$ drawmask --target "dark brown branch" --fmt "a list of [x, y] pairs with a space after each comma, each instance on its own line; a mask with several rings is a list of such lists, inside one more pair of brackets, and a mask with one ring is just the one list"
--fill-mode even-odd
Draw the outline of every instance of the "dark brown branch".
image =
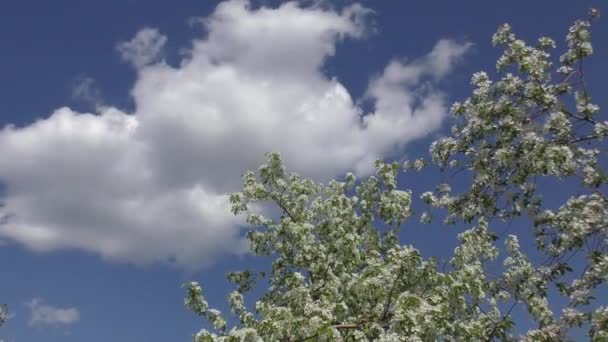
[[589, 140], [596, 139], [602, 136], [600, 135], [591, 135], [587, 136], [575, 139], [568, 142], [568, 144], [572, 144], [580, 142]]
[[386, 304], [385, 305], [383, 314], [380, 321], [384, 321], [387, 317], [394, 293], [397, 284], [401, 277], [405, 271], [403, 267], [401, 267], [399, 273], [395, 279], [390, 289]]
[[295, 218], [287, 208], [277, 196], [275, 196], [270, 192], [269, 191], [268, 195], [280, 208], [285, 214], [287, 214], [290, 219], [295, 223], [299, 222]]
[[498, 325], [505, 321], [510, 315], [510, 314], [518, 302], [516, 299], [508, 311], [503, 317], [499, 323], [494, 324], [493, 330], [490, 333], [487, 340], [489, 342], [493, 339], [495, 334], [497, 333]]
[[596, 121], [590, 118], [580, 116], [570, 112], [562, 109], [562, 111], [568, 115], [581, 121], [585, 121], [594, 124], [596, 124]]

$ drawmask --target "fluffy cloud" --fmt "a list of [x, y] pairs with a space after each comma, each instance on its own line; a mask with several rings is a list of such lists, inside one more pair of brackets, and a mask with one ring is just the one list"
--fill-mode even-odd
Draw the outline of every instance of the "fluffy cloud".
[[44, 303], [43, 299], [35, 298], [25, 304], [31, 309], [31, 317], [28, 323], [32, 326], [47, 325], [69, 325], [79, 321], [80, 317], [79, 309], [75, 308], [59, 308], [48, 305]]
[[9, 188], [2, 213], [8, 216], [4, 225], [0, 226], [0, 234], [20, 242], [37, 251], [45, 251], [60, 248], [77, 248], [98, 252], [104, 257], [141, 263], [173, 260], [182, 264], [195, 261], [207, 261], [203, 257], [216, 255], [220, 252], [234, 247], [237, 219], [228, 212], [227, 197], [206, 190], [201, 184], [184, 187], [168, 187], [158, 181], [146, 157], [148, 143], [134, 138], [139, 126], [136, 116], [109, 109], [97, 115], [76, 113], [67, 108], [56, 110], [48, 119], [39, 121], [23, 129], [7, 127], [0, 134], [0, 152], [4, 157], [0, 163], [0, 173]]
[[132, 64], [137, 68], [140, 68], [158, 61], [162, 55], [163, 48], [167, 41], [167, 37], [161, 34], [157, 29], [151, 28], [145, 28], [140, 30], [132, 40], [119, 43], [116, 47], [122, 59]]
[[258, 166], [267, 151], [280, 151], [289, 167], [308, 176], [323, 179], [351, 170], [363, 174], [370, 173], [374, 160], [400, 150], [409, 142], [438, 128], [446, 112], [443, 94], [432, 86], [438, 80], [448, 74], [469, 46], [441, 39], [429, 54], [411, 61], [392, 61], [381, 74], [370, 82], [366, 97], [375, 104], [373, 111], [368, 113], [356, 105], [344, 85], [320, 71], [326, 59], [334, 55], [337, 42], [342, 39], [363, 37], [366, 29], [365, 20], [368, 11], [357, 4], [338, 11], [287, 3], [275, 8], [252, 8], [247, 1], [235, 0], [221, 3], [212, 15], [201, 21], [207, 32], [204, 38], [194, 40], [188, 54], [177, 67], [156, 61], [167, 38], [148, 28], [118, 50], [138, 69], [138, 78], [132, 92], [136, 105], [135, 113], [127, 113], [108, 107], [95, 114], [77, 113], [68, 108], [58, 109], [49, 117], [22, 128], [6, 127], [0, 133], [0, 178], [8, 187], [1, 214], [5, 216], [0, 235], [39, 251], [61, 248], [75, 248], [95, 252], [107, 258], [137, 263], [172, 262], [185, 267], [205, 265], [227, 252], [241, 252], [244, 246], [239, 237], [240, 220], [229, 213], [226, 192], [237, 191], [243, 171]]

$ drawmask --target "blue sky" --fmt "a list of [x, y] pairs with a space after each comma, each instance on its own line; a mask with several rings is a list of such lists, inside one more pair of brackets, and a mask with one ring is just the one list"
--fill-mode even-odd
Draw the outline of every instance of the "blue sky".
[[[10, 0], [0, 2], [0, 128], [0, 179], [6, 220], [0, 228], [0, 257], [3, 269], [0, 300], [9, 304], [12, 316], [0, 334], [7, 341], [186, 341], [200, 326], [198, 319], [184, 309], [181, 282], [195, 279], [203, 283], [211, 303], [223, 309], [227, 290], [224, 275], [230, 270], [259, 266], [261, 262], [242, 254], [240, 221], [225, 210], [224, 193], [238, 190], [239, 176], [248, 168], [255, 168], [268, 150], [281, 150], [290, 168], [320, 180], [353, 170], [366, 175], [374, 158], [398, 159], [425, 155], [429, 142], [448, 128], [445, 107], [469, 94], [468, 77], [477, 70], [493, 70], [498, 51], [491, 47], [490, 37], [500, 23], [510, 22], [519, 36], [531, 41], [541, 35], [555, 37], [561, 47], [567, 27], [591, 6], [603, 7], [591, 1], [546, 1], [472, 2], [440, 1], [402, 2], [334, 1], [334, 8], [290, 5], [277, 1], [229, 1], [219, 5], [214, 1], [107, 0], [60, 0], [56, 1]], [[404, 241], [416, 245], [428, 255], [449, 255], [456, 232], [414, 224], [405, 227]], [[593, 29], [596, 52], [589, 65], [590, 89], [598, 89], [606, 75], [607, 47], [597, 44], [608, 39], [607, 23], [602, 17]], [[438, 176], [431, 172], [402, 182], [418, 193], [435, 185]], [[368, 118], [365, 127], [358, 124], [361, 113]], [[608, 105], [596, 92], [599, 107]]]

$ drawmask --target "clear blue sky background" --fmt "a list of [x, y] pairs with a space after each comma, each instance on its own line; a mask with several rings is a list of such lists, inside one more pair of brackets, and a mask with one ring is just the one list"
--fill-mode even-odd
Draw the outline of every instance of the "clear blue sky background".
[[[7, 341], [187, 341], [201, 325], [195, 316], [183, 308], [182, 282], [194, 279], [204, 283], [211, 302], [222, 308], [227, 291], [224, 275], [231, 270], [257, 265], [257, 261], [247, 258], [227, 257], [213, 266], [196, 272], [187, 272], [164, 265], [136, 266], [115, 261], [105, 261], [96, 254], [75, 250], [60, 250], [47, 253], [35, 253], [9, 240], [0, 245], [0, 302], [8, 303], [14, 316], [0, 331], [0, 336]], [[167, 59], [169, 63], [178, 61], [179, 51], [202, 32], [187, 25], [188, 18], [208, 16], [217, 5], [216, 1], [188, 0], [110, 0], [104, 1], [82, 0], [2, 0], [0, 6], [0, 126], [9, 125], [25, 126], [65, 105], [81, 111], [93, 110], [91, 103], [71, 97], [75, 82], [85, 76], [94, 79], [106, 103], [130, 111], [134, 106], [130, 92], [137, 76], [132, 68], [120, 60], [115, 48], [117, 42], [128, 40], [142, 27], [155, 27], [168, 36]], [[556, 38], [561, 47], [568, 26], [591, 6], [605, 9], [601, 1], [440, 1], [363, 1], [365, 5], [375, 10], [374, 18], [377, 32], [364, 40], [349, 40], [339, 44], [336, 55], [327, 62], [323, 72], [339, 79], [355, 99], [363, 96], [370, 77], [382, 70], [391, 58], [406, 56], [415, 58], [428, 52], [440, 38], [474, 42], [474, 48], [440, 85], [452, 101], [466, 97], [470, 91], [467, 79], [477, 70], [493, 70], [498, 51], [491, 47], [490, 38], [499, 23], [510, 22], [518, 34], [530, 41], [543, 34]], [[80, 321], [68, 326], [28, 326], [29, 310], [24, 303], [35, 297], [44, 298], [50, 306], [79, 308]], [[607, 108], [602, 81], [606, 79], [607, 46], [600, 43], [608, 41], [608, 22], [601, 18], [593, 29], [596, 53], [589, 67], [591, 88], [601, 107]], [[405, 228], [408, 241], [418, 246], [428, 255], [449, 253], [456, 234], [437, 228], [419, 227], [415, 224]], [[437, 179], [430, 173], [422, 175], [415, 182], [404, 179], [404, 183], [418, 191], [432, 186]], [[414, 156], [425, 154], [432, 135], [407, 146], [407, 154]], [[276, 5], [279, 1], [254, 1], [254, 4]]]

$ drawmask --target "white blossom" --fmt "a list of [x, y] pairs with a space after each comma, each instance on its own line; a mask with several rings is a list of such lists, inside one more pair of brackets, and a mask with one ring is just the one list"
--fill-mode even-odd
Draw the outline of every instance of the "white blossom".
[[[187, 284], [186, 306], [209, 321], [214, 331], [203, 330], [195, 335], [195, 341], [278, 341], [282, 340], [351, 341], [470, 341], [515, 340], [514, 307], [522, 305], [537, 328], [523, 333], [523, 341], [564, 341], [573, 327], [583, 327], [594, 342], [608, 339], [608, 311], [605, 301], [594, 299], [595, 290], [608, 282], [608, 201], [606, 193], [605, 147], [601, 138], [608, 134], [608, 121], [599, 121], [599, 108], [593, 104], [578, 65], [592, 54], [590, 22], [579, 20], [568, 30], [566, 51], [556, 63], [549, 52], [557, 46], [552, 38], [542, 37], [534, 47], [517, 38], [509, 24], [501, 26], [491, 41], [504, 50], [497, 64], [499, 70], [493, 81], [487, 72], [476, 72], [471, 79], [472, 96], [451, 106], [455, 122], [450, 135], [433, 141], [429, 149], [430, 159], [445, 174], [466, 173], [465, 181], [457, 186], [446, 180], [418, 196], [429, 208], [420, 215], [420, 223], [431, 223], [432, 216], [445, 214], [446, 224], [460, 223], [458, 243], [451, 257], [440, 266], [437, 259], [425, 257], [400, 234], [402, 226], [419, 224], [408, 220], [412, 213], [413, 191], [398, 188], [399, 164], [376, 161], [376, 174], [359, 180], [347, 173], [342, 181], [331, 181], [323, 185], [287, 172], [279, 154], [271, 152], [257, 173], [245, 172], [242, 191], [230, 196], [233, 213], [248, 213], [248, 223], [254, 226], [248, 234], [252, 253], [272, 259], [271, 273], [248, 271], [230, 273], [229, 280], [237, 287], [228, 297], [232, 313], [240, 319], [230, 330], [219, 310], [210, 309], [198, 283]], [[567, 200], [548, 206], [543, 199], [543, 181], [567, 184], [562, 192], [570, 191]], [[245, 296], [263, 276], [269, 287], [249, 311]], [[517, 218], [526, 239], [498, 229], [500, 222]], [[257, 212], [260, 203], [273, 202], [280, 211], [279, 217], [266, 217]], [[404, 162], [402, 170], [419, 170], [426, 166], [424, 159]], [[535, 242], [537, 250], [528, 256], [521, 248]], [[561, 294], [554, 295], [548, 290], [556, 287]], [[556, 71], [562, 80], [551, 80]]]

